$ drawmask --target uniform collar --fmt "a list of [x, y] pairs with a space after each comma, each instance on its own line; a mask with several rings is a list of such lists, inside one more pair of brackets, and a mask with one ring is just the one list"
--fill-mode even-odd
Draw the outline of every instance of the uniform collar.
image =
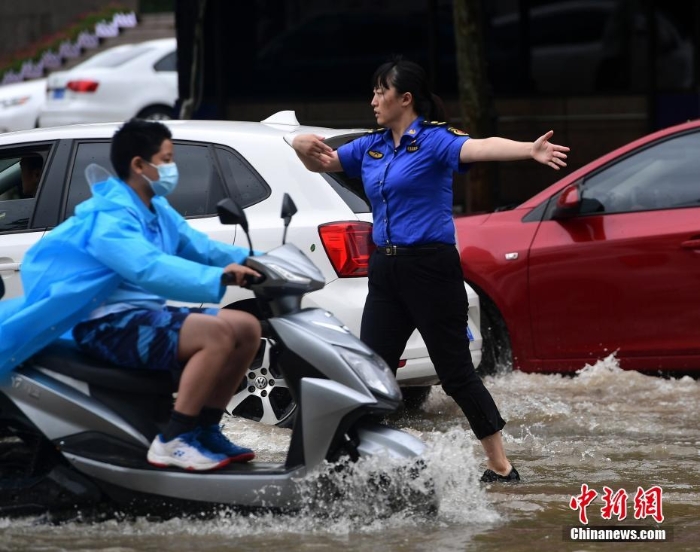
[[[414, 141], [423, 130], [424, 126], [422, 125], [423, 119], [422, 117], [418, 116], [409, 126], [404, 132], [400, 140], [401, 144]], [[393, 141], [391, 129], [386, 129], [384, 136], [384, 140], [393, 147]]]

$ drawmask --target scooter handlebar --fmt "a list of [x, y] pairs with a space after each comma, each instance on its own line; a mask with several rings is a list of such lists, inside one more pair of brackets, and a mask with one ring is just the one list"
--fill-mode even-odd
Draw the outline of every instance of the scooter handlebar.
[[[265, 279], [265, 275], [259, 275], [257, 276], [249, 274], [244, 274], [244, 281], [241, 287], [249, 287], [256, 284], [262, 283]], [[231, 285], [237, 285], [236, 274], [226, 272], [222, 274], [221, 280], [221, 284], [226, 286]]]

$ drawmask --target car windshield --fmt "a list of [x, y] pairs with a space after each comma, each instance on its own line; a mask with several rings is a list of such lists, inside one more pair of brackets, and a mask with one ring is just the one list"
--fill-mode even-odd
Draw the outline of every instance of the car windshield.
[[153, 46], [143, 45], [136, 45], [132, 46], [111, 49], [96, 55], [76, 67], [81, 69], [101, 67], [102, 68], [111, 68], [119, 66], [140, 56], [147, 52], [152, 50]]

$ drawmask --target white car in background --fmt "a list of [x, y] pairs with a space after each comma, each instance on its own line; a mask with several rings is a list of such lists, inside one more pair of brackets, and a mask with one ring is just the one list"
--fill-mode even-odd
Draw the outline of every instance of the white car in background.
[[173, 111], [178, 95], [177, 56], [176, 38], [166, 38], [117, 46], [99, 53], [69, 70], [51, 73], [47, 79], [46, 101], [39, 114], [39, 127], [46, 127], [82, 123], [122, 121], [135, 117], [149, 119], [166, 120], [174, 117]]
[[39, 112], [45, 101], [46, 93], [46, 78], [24, 81], [0, 86], [0, 133], [21, 130], [32, 129], [37, 126]]
[[[283, 227], [279, 214], [284, 193], [290, 194], [299, 210], [288, 229], [287, 240], [299, 247], [324, 274], [327, 286], [304, 297], [303, 307], [320, 307], [333, 313], [358, 336], [367, 289], [367, 270], [372, 216], [358, 179], [349, 179], [344, 173], [320, 174], [307, 171], [288, 144], [296, 133], [322, 134], [333, 148], [365, 132], [361, 130], [317, 128], [299, 125], [293, 112], [281, 112], [261, 122], [205, 121], [166, 121], [172, 132], [180, 175], [178, 187], [168, 200], [197, 229], [218, 240], [248, 247], [244, 231], [219, 223], [215, 207], [220, 200], [231, 196], [245, 209], [254, 248], [263, 252], [281, 244]], [[11, 180], [18, 178], [17, 162], [25, 155], [41, 155], [46, 162], [36, 198], [0, 202], [0, 270], [9, 298], [22, 294], [20, 271], [24, 252], [50, 229], [72, 214], [75, 205], [91, 196], [84, 172], [94, 162], [112, 171], [109, 159], [110, 142], [118, 123], [41, 128], [0, 137], [0, 187], [13, 185]], [[265, 345], [261, 350], [240, 390], [229, 406], [233, 412], [268, 424], [287, 425], [296, 406]], [[397, 375], [407, 404], [419, 405], [438, 380], [420, 335], [415, 331], [405, 349]], [[472, 359], [477, 366], [481, 359], [480, 309], [478, 296], [465, 284], [469, 298], [469, 329]], [[231, 286], [220, 305], [255, 311], [257, 305], [250, 291]]]

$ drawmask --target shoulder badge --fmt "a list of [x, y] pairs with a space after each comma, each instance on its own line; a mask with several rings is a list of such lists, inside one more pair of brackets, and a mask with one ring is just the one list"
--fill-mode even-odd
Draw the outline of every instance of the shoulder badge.
[[465, 132], [455, 127], [451, 126], [447, 128], [447, 131], [455, 135], [460, 136], [468, 136], [468, 133]]
[[420, 123], [424, 126], [446, 126], [448, 122], [438, 121], [430, 121], [424, 120]]
[[371, 157], [375, 159], [379, 159], [383, 158], [384, 154], [380, 152], [372, 150], [369, 150], [368, 153]]

